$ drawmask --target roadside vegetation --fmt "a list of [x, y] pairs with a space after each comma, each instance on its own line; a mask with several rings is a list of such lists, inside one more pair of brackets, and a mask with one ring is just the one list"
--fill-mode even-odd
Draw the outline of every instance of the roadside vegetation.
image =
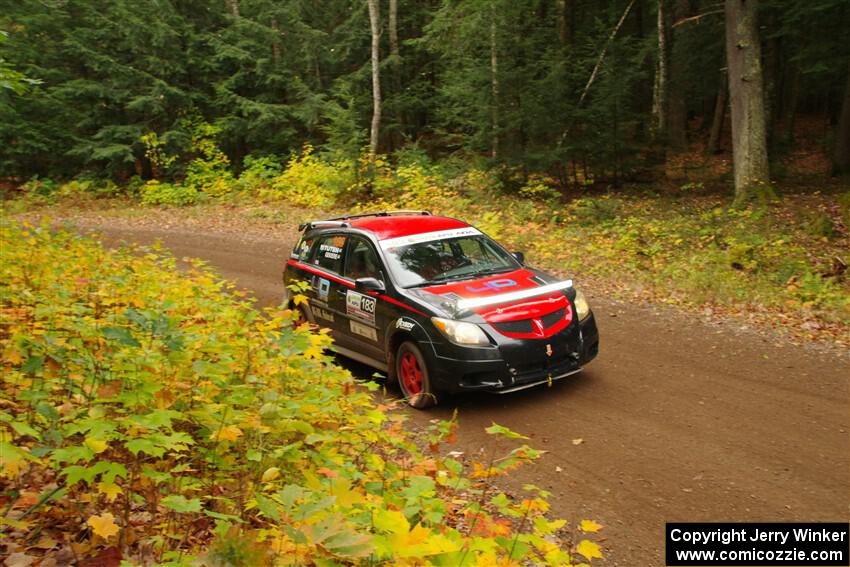
[[101, 196], [128, 198], [137, 206], [194, 207], [201, 217], [207, 205], [242, 207], [249, 222], [296, 224], [310, 217], [372, 210], [421, 209], [466, 219], [514, 250], [523, 250], [532, 265], [587, 280], [615, 296], [679, 305], [710, 315], [732, 316], [794, 334], [798, 340], [821, 340], [850, 344], [850, 281], [846, 272], [850, 247], [850, 195], [835, 184], [735, 208], [712, 188], [724, 174], [722, 170], [702, 183], [684, 178], [662, 185], [635, 185], [621, 190], [601, 192], [590, 187], [570, 192], [569, 198], [555, 188], [554, 180], [507, 169], [486, 169], [464, 161], [433, 162], [419, 152], [404, 152], [389, 158], [341, 160], [307, 146], [284, 163], [270, 156], [248, 159], [247, 166], [238, 177], [226, 169], [226, 163], [213, 148], [206, 159], [195, 158], [181, 181], [136, 180], [120, 187], [109, 181], [80, 180], [63, 183], [34, 179], [20, 187], [15, 198], [5, 203], [7, 212], [43, 211], [71, 217], [73, 208], [125, 207]]
[[74, 234], [5, 223], [0, 227], [4, 266], [0, 282], [0, 357], [4, 378], [0, 395], [0, 531], [13, 566], [51, 560], [56, 564], [96, 562], [102, 565], [171, 565], [350, 564], [517, 565], [522, 564], [569, 565], [602, 557], [597, 544], [581, 535], [601, 528], [590, 520], [575, 526], [547, 518], [547, 492], [529, 485], [514, 499], [494, 487], [492, 480], [542, 454], [522, 443], [524, 437], [494, 424], [487, 432], [515, 441], [515, 450], [479, 461], [440, 450], [455, 437], [455, 422], [440, 422], [415, 435], [403, 427], [404, 416], [379, 403], [322, 352], [330, 339], [303, 326], [293, 329], [291, 313], [271, 310], [262, 313], [227, 292], [230, 286], [195, 261], [187, 271], [177, 272], [174, 259], [157, 250], [105, 250], [97, 243]]

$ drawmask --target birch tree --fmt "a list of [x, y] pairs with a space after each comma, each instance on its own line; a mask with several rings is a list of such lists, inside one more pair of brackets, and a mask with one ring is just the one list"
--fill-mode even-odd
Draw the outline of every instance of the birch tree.
[[369, 156], [370, 162], [374, 162], [378, 150], [379, 140], [379, 131], [381, 119], [381, 99], [380, 76], [380, 18], [378, 0], [367, 0], [369, 15], [371, 34], [371, 64], [372, 86], [373, 109], [370, 133], [370, 151]]

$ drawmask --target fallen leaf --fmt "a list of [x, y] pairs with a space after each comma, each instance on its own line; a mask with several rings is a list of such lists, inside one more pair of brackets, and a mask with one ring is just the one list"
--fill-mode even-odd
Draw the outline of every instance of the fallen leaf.
[[588, 540], [582, 540], [576, 547], [576, 552], [584, 556], [586, 559], [591, 560], [594, 558], [604, 558], [599, 545]]
[[598, 532], [603, 526], [599, 524], [592, 520], [582, 520], [580, 523], [580, 529], [585, 532], [592, 533]]
[[120, 531], [119, 527], [115, 524], [113, 515], [107, 512], [99, 516], [96, 515], [89, 518], [87, 523], [95, 534], [105, 539], [107, 539]]
[[575, 445], [579, 445], [583, 443], [584, 442], [583, 438], [576, 438], [572, 440], [572, 444]]
[[35, 557], [28, 555], [24, 553], [16, 552], [18, 553], [13, 553], [8, 556], [4, 563], [5, 567], [28, 567], [35, 561]]

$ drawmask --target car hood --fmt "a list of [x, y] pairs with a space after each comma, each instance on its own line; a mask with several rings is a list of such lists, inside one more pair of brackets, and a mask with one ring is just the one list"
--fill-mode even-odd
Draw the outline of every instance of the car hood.
[[572, 312], [564, 291], [554, 291], [512, 301], [477, 307], [461, 312], [457, 309], [456, 302], [466, 299], [491, 298], [541, 287], [557, 281], [542, 273], [523, 268], [514, 271], [476, 279], [450, 282], [409, 291], [414, 295], [455, 318], [475, 321], [480, 317], [490, 324], [497, 324], [528, 320], [530, 325], [536, 320], [564, 309], [570, 319]]

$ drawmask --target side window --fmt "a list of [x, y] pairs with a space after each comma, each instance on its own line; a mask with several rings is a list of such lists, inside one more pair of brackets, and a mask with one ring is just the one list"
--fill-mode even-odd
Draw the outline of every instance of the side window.
[[359, 278], [371, 277], [382, 280], [381, 269], [381, 264], [374, 249], [367, 241], [361, 238], [354, 238], [351, 243], [346, 256], [344, 276], [351, 279], [355, 280]]
[[341, 273], [342, 263], [342, 252], [347, 238], [343, 235], [331, 235], [319, 239], [312, 257], [312, 263], [326, 270], [336, 273]]
[[293, 248], [292, 257], [296, 259], [305, 260], [308, 258], [310, 250], [312, 246], [313, 242], [313, 238], [307, 239], [302, 237], [294, 249]]

